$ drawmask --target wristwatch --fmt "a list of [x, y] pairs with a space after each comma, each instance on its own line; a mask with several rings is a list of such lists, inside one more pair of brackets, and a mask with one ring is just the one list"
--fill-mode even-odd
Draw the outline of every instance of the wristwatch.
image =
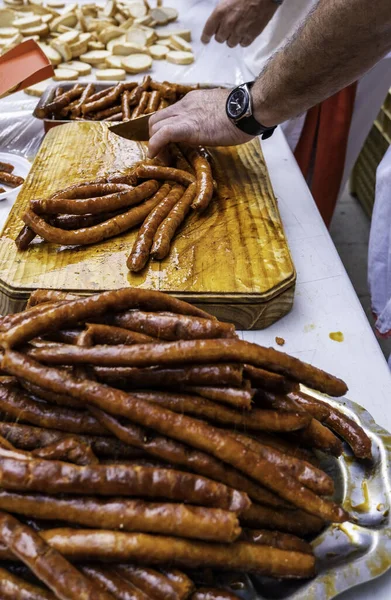
[[251, 89], [254, 83], [255, 82], [248, 82], [238, 86], [231, 91], [227, 99], [226, 106], [226, 113], [231, 122], [242, 131], [250, 135], [255, 136], [261, 135], [263, 140], [269, 138], [277, 127], [267, 127], [258, 122], [253, 115], [251, 93]]

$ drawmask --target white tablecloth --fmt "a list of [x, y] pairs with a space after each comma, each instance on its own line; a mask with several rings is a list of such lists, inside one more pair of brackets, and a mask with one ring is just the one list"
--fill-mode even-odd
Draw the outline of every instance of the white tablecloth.
[[[344, 378], [349, 386], [348, 397], [365, 407], [379, 424], [391, 432], [391, 376], [387, 364], [356, 294], [294, 158], [281, 131], [277, 131], [272, 138], [262, 144], [274, 190], [278, 199], [282, 219], [298, 275], [294, 307], [290, 314], [266, 330], [243, 333], [245, 339], [277, 348], [274, 337], [281, 336], [287, 341], [283, 349], [291, 354]], [[338, 596], [339, 600], [391, 600], [391, 570], [380, 578]], [[344, 342], [340, 343], [331, 340], [328, 333], [340, 331], [344, 334]]]
[[[281, 131], [277, 130], [272, 138], [263, 143], [264, 152], [273, 186], [278, 200], [284, 226], [298, 275], [294, 306], [290, 314], [266, 330], [242, 333], [245, 339], [266, 345], [276, 346], [275, 337], [280, 336], [287, 340], [284, 348], [287, 352], [345, 379], [350, 387], [349, 397], [366, 408], [381, 425], [391, 431], [391, 377], [385, 360], [327, 230], [324, 225], [294, 158]], [[196, 61], [190, 68], [177, 67], [163, 62], [155, 61], [152, 75], [157, 79], [214, 83], [238, 83], [248, 78], [249, 74], [244, 66], [242, 49], [231, 50], [213, 42], [205, 49], [198, 40], [202, 25], [216, 1], [200, 0], [170, 0], [170, 4], [179, 8], [181, 16], [180, 26], [192, 28]], [[0, 101], [0, 150], [9, 149], [33, 156], [37, 149], [41, 134], [41, 124], [28, 116], [36, 101], [20, 93], [9, 99]], [[377, 580], [340, 596], [341, 600], [391, 600], [391, 573]], [[0, 204], [0, 227], [3, 225], [12, 203], [11, 199]], [[342, 331], [345, 342], [338, 343], [330, 339], [329, 332]]]

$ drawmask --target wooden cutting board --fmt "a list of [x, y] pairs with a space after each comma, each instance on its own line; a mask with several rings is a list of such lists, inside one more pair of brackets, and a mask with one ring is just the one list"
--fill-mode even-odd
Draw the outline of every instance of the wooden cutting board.
[[76, 247], [63, 247], [36, 239], [26, 252], [17, 251], [14, 241], [23, 224], [21, 216], [32, 198], [45, 197], [70, 184], [117, 172], [123, 172], [146, 155], [146, 144], [128, 141], [109, 132], [105, 123], [78, 122], [54, 128], [46, 136], [28, 177], [10, 214], [0, 241], [0, 313], [14, 312], [22, 308], [32, 290], [39, 288], [51, 288], [89, 294], [100, 291], [130, 286], [139, 286], [171, 293], [176, 297], [190, 301], [244, 329], [260, 329], [269, 325], [289, 311], [293, 303], [295, 271], [287, 245], [276, 202], [258, 140], [236, 147], [211, 149], [214, 175], [218, 185], [218, 194], [204, 214], [190, 216], [175, 239], [169, 256], [162, 262], [151, 262], [141, 274], [131, 274], [126, 267], [126, 260], [136, 236], [137, 230], [92, 246]]

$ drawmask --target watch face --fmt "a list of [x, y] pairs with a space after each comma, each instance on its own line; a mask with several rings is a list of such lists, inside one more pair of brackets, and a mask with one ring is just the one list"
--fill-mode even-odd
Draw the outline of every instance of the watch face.
[[247, 92], [241, 88], [236, 88], [231, 94], [228, 99], [227, 106], [227, 110], [229, 117], [233, 119], [237, 119], [246, 113], [248, 107], [249, 101]]

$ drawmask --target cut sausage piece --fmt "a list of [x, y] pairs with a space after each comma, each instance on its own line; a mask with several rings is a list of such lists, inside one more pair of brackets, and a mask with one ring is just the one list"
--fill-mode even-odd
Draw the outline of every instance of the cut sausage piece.
[[115, 104], [121, 95], [124, 89], [121, 83], [113, 87], [102, 91], [90, 97], [88, 102], [83, 105], [82, 110], [83, 115], [85, 115], [96, 112], [106, 109]]
[[26, 224], [21, 230], [18, 235], [15, 241], [15, 243], [18, 249], [23, 251], [27, 249], [30, 244], [34, 239], [36, 236], [35, 232], [29, 227]]
[[343, 446], [341, 440], [335, 436], [333, 432], [331, 431], [316, 419], [312, 418], [309, 425], [301, 431], [294, 434], [294, 439], [301, 445], [321, 450], [326, 453], [329, 453], [335, 456], [340, 456], [343, 450]]

